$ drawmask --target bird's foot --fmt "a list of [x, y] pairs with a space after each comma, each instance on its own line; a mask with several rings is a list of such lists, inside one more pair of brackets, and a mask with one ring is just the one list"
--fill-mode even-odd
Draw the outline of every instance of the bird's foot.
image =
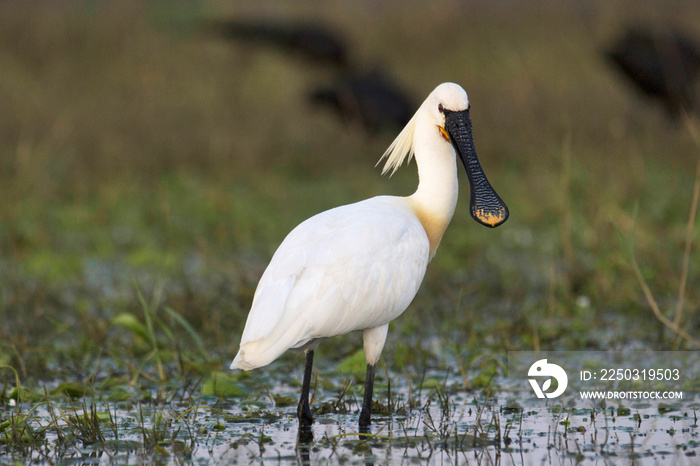
[[371, 415], [369, 411], [362, 410], [359, 420], [359, 425], [360, 433], [365, 434], [371, 433], [370, 429], [371, 423]]
[[358, 440], [362, 441], [366, 441], [371, 434], [372, 434], [371, 430], [370, 425], [371, 424], [369, 420], [364, 420], [362, 416], [360, 418]]
[[[297, 440], [298, 444], [303, 445], [307, 445], [313, 442], [314, 435], [313, 434], [313, 430], [310, 425], [303, 425], [300, 423], [298, 431], [298, 435]], [[307, 455], [308, 457], [308, 450]]]
[[307, 400], [307, 402], [302, 402], [298, 405], [298, 409], [297, 411], [300, 429], [303, 428], [310, 428], [314, 421], [309, 405]]

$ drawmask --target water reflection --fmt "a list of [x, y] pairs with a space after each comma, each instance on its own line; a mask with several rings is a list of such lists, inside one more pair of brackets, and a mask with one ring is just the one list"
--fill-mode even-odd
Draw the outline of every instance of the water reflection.
[[298, 441], [296, 447], [296, 453], [298, 464], [303, 465], [311, 465], [310, 455], [311, 447], [313, 443], [313, 433], [311, 428], [300, 428], [298, 436]]

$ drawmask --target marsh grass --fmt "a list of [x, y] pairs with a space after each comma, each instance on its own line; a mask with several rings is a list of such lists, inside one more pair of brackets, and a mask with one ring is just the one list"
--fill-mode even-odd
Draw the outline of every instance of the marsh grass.
[[[700, 341], [692, 336], [682, 327], [687, 280], [695, 227], [695, 221], [700, 195], [700, 141], [694, 121], [685, 115], [684, 122], [698, 150], [698, 154], [690, 208], [687, 222], [682, 265], [678, 288], [678, 294], [673, 318], [669, 319], [661, 310], [654, 296], [641, 271], [636, 257], [634, 235], [631, 239], [631, 263], [638, 281], [646, 299], [655, 316], [662, 324], [668, 328], [680, 339], [687, 341], [696, 348], [700, 348]], [[635, 210], [635, 220], [638, 215]]]

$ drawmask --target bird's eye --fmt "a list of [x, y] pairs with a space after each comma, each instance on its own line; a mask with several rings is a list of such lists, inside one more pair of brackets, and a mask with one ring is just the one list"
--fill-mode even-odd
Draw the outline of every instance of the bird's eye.
[[444, 109], [443, 105], [441, 102], [438, 106], [438, 111], [441, 113], [443, 113]]

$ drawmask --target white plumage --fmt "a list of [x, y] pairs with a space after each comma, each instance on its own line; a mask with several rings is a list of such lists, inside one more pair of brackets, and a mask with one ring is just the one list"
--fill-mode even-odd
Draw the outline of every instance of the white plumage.
[[[421, 224], [403, 200], [397, 197], [382, 196], [326, 211], [303, 222], [289, 234], [277, 250], [259, 283], [241, 341], [241, 348], [231, 368], [251, 369], [267, 365], [288, 349], [302, 347], [319, 339], [385, 325], [403, 312], [407, 308], [421, 284], [429, 258], [429, 242]], [[376, 364], [379, 354], [367, 357]]]
[[477, 221], [493, 228], [506, 220], [508, 211], [483, 174], [473, 145], [467, 93], [457, 84], [446, 83], [436, 87], [379, 161], [386, 159], [383, 173], [396, 171], [403, 161], [415, 156], [419, 174], [419, 186], [415, 193], [408, 197], [380, 196], [320, 213], [297, 226], [284, 240], [272, 258], [258, 285], [241, 340], [240, 349], [230, 368], [248, 370], [267, 365], [291, 348], [304, 348], [307, 352], [307, 363], [299, 408], [300, 425], [309, 426], [312, 418], [308, 403], [308, 387], [314, 350], [322, 339], [362, 329], [368, 372], [360, 426], [369, 426], [374, 369], [384, 346], [389, 322], [404, 312], [417, 293], [426, 270], [454, 213], [458, 197], [457, 158], [461, 159], [468, 173], [472, 188], [471, 214]]

